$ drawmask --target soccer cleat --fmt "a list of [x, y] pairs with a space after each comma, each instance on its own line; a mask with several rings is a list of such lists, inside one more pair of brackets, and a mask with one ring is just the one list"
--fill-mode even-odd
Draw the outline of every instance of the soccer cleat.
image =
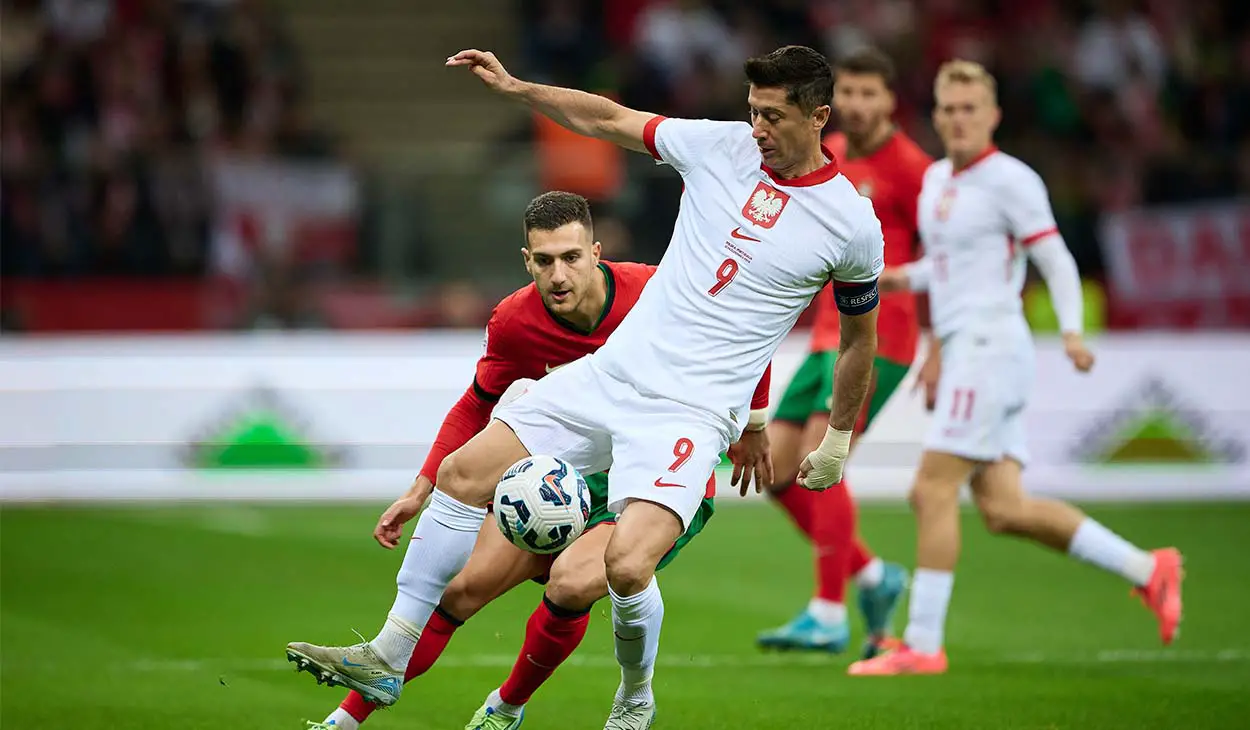
[[783, 626], [760, 633], [757, 638], [757, 645], [765, 649], [820, 651], [838, 654], [846, 650], [850, 640], [849, 624], [845, 621], [835, 624], [823, 624], [806, 610], [793, 620]]
[[604, 730], [646, 730], [652, 726], [657, 711], [654, 702], [643, 704], [633, 704], [615, 700]]
[[524, 707], [518, 716], [514, 716], [503, 714], [487, 703], [480, 708], [466, 726], [464, 730], [516, 730], [521, 727], [524, 717]]
[[387, 706], [393, 705], [399, 698], [403, 684], [403, 675], [390, 667], [379, 657], [368, 642], [345, 647], [326, 647], [300, 642], [291, 642], [286, 649], [287, 660], [296, 664], [298, 670], [312, 673], [319, 683], [324, 683], [330, 686], [339, 686], [354, 690], [372, 703]]
[[1144, 586], [1134, 588], [1132, 592], [1141, 599], [1145, 606], [1155, 614], [1159, 624], [1160, 637], [1164, 645], [1171, 644], [1179, 632], [1179, 625], [1182, 618], [1182, 583], [1184, 576], [1182, 554], [1174, 548], [1166, 548], [1153, 551], [1156, 562], [1155, 568], [1148, 583]]
[[908, 573], [900, 564], [886, 563], [881, 581], [874, 588], [860, 589], [858, 593], [859, 608], [864, 618], [867, 635], [862, 652], [862, 658], [867, 659], [873, 658], [884, 650], [886, 641], [890, 636], [893, 617], [903, 595], [907, 589]]
[[854, 676], [888, 676], [910, 674], [921, 674], [925, 675], [944, 674], [948, 667], [948, 661], [944, 649], [932, 654], [917, 652], [900, 643], [875, 657], [854, 662], [848, 669], [848, 674]]

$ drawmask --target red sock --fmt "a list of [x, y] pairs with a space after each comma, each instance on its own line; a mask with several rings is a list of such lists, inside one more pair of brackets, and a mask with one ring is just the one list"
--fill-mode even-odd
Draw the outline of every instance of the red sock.
[[813, 540], [817, 557], [817, 598], [843, 604], [847, 580], [851, 574], [850, 568], [856, 532], [856, 516], [854, 503], [844, 480], [819, 495], [813, 520]]
[[848, 569], [848, 576], [853, 577], [859, 574], [875, 556], [871, 550], [867, 545], [863, 543], [862, 539], [858, 535], [853, 538], [850, 547]]
[[500, 697], [503, 702], [514, 705], [522, 705], [528, 702], [534, 692], [548, 679], [558, 666], [570, 656], [585, 636], [589, 620], [589, 612], [573, 612], [555, 605], [544, 595], [543, 600], [533, 613], [527, 623], [525, 638], [518, 658], [510, 674], [500, 689]]
[[[439, 607], [431, 616], [422, 632], [408, 663], [404, 676], [405, 683], [429, 670], [441, 655], [454, 633], [463, 623], [453, 618]], [[378, 706], [370, 702], [353, 690], [339, 706], [360, 723], [364, 722]]]
[[773, 493], [773, 498], [789, 515], [797, 526], [809, 540], [813, 539], [812, 532], [816, 498], [818, 494], [802, 487], [795, 483], [793, 483], [779, 492]]

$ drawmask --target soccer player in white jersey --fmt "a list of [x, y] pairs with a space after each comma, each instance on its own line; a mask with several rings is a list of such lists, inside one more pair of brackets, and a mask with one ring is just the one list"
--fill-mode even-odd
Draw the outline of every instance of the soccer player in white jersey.
[[860, 196], [819, 141], [830, 112], [833, 74], [824, 56], [809, 48], [790, 46], [745, 63], [752, 123], [670, 119], [629, 109], [596, 94], [520, 81], [489, 52], [465, 50], [446, 60], [449, 66], [465, 66], [492, 90], [533, 107], [573, 131], [651, 155], [680, 172], [686, 185], [674, 234], [661, 264], [630, 313], [598, 351], [557, 370], [534, 385], [526, 396], [499, 410], [489, 426], [442, 462], [430, 504], [419, 519], [401, 571], [400, 590], [387, 621], [371, 645], [398, 678], [448, 581], [463, 567], [500, 476], [513, 462], [532, 454], [555, 454], [587, 474], [609, 469], [609, 508], [620, 515], [605, 555], [621, 681], [605, 729], [640, 730], [650, 726], [656, 709], [651, 685], [664, 607], [654, 574], [657, 563], [686, 529], [702, 499], [709, 473], [747, 425], [751, 395], [775, 350], [812, 299], [831, 278], [843, 313], [841, 350], [836, 367], [833, 406], [826, 438], [802, 463], [801, 485], [824, 490], [840, 480], [854, 425], [867, 391], [876, 348], [877, 278], [884, 268], [882, 231], [868, 200]]
[[977, 506], [991, 532], [1031, 539], [1124, 577], [1156, 617], [1164, 644], [1174, 639], [1181, 616], [1181, 554], [1173, 548], [1144, 552], [1067, 503], [1027, 496], [1022, 490], [1021, 471], [1028, 458], [1022, 421], [1035, 357], [1020, 297], [1029, 258], [1045, 278], [1062, 330], [1065, 352], [1078, 371], [1087, 372], [1095, 361], [1082, 339], [1082, 297], [1077, 267], [1058, 232], [1043, 181], [1029, 166], [993, 147], [992, 136], [1000, 118], [994, 80], [979, 64], [954, 60], [941, 67], [935, 85], [934, 121], [947, 155], [927, 169], [919, 201], [919, 228], [926, 255], [919, 261], [884, 273], [882, 290], [928, 290], [940, 366], [933, 417], [911, 496], [918, 527], [918, 560], [912, 588], [909, 622], [902, 641], [890, 652], [851, 665], [852, 675], [937, 674], [948, 669], [942, 636], [960, 544], [958, 493], [969, 480]]

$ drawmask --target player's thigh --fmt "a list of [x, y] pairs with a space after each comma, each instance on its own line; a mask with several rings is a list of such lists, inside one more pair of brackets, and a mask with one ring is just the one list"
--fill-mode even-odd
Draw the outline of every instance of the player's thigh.
[[557, 370], [531, 385], [525, 394], [509, 404], [496, 409], [493, 417], [510, 428], [518, 442], [528, 454], [556, 456], [567, 461], [585, 475], [603, 471], [611, 465], [611, 437], [604, 421], [604, 414], [612, 410], [614, 404], [602, 381], [604, 377], [591, 367], [588, 358], [582, 358]]
[[515, 462], [530, 455], [509, 425], [493, 419], [485, 428], [466, 443], [443, 460], [438, 471], [436, 483], [439, 490], [466, 504], [484, 507], [491, 499], [500, 477]]
[[606, 574], [610, 584], [619, 591], [624, 590], [631, 594], [645, 587], [658, 568], [659, 563], [686, 529], [680, 517], [671, 507], [643, 499], [631, 499], [627, 501], [607, 546], [604, 558]]
[[957, 502], [960, 490], [982, 463], [959, 455], [926, 449], [922, 454], [910, 495], [910, 502], [919, 515], [931, 509], [938, 509]]
[[480, 530], [473, 550], [465, 566], [452, 580], [444, 591], [440, 604], [447, 613], [462, 621], [467, 620], [489, 603], [523, 582], [542, 575], [546, 569], [549, 558], [519, 549], [503, 536], [492, 515], [488, 515]]
[[797, 478], [800, 464], [807, 452], [803, 450], [806, 424], [773, 419], [767, 427], [774, 472], [774, 483], [768, 486], [774, 491], [785, 489], [794, 483]]
[[586, 610], [597, 601], [607, 595], [608, 585], [605, 566], [605, 553], [616, 526], [611, 522], [600, 522], [581, 536], [568, 548], [560, 553], [553, 563], [546, 589], [546, 597], [558, 606], [572, 610]]

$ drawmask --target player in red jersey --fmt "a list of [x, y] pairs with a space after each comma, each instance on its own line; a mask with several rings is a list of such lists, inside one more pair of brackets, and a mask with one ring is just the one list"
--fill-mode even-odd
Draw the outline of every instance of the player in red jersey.
[[[794, 485], [800, 461], [822, 438], [832, 397], [831, 375], [839, 344], [839, 317], [832, 291], [824, 291], [816, 298], [817, 314], [809, 355], [789, 384], [769, 427], [777, 478], [770, 492], [814, 545], [817, 581], [815, 594], [804, 611], [786, 625], [760, 633], [757, 642], [764, 647], [842, 652], [851, 639], [844, 602], [847, 580], [854, 575], [868, 635], [863, 655], [874, 656], [888, 633], [893, 613], [905, 589], [907, 576], [902, 567], [874, 557], [857, 536], [855, 508], [845, 480], [824, 492], [812, 492]], [[835, 63], [834, 105], [841, 131], [828, 136], [825, 142], [838, 159], [841, 170], [864, 196], [870, 198], [883, 230], [887, 266], [901, 265], [915, 259], [917, 242], [916, 201], [931, 158], [892, 123], [894, 66], [886, 55], [866, 48]], [[855, 429], [857, 435], [869, 426], [904, 377], [914, 358], [918, 335], [916, 296], [905, 293], [882, 296], [878, 324], [878, 349], [869, 396]]]
[[[490, 730], [519, 727], [526, 701], [581, 642], [588, 624], [590, 606], [608, 594], [603, 556], [616, 516], [608, 511], [606, 474], [588, 475], [593, 505], [586, 532], [558, 557], [525, 552], [512, 545], [487, 516], [468, 562], [436, 600], [437, 608], [423, 628], [404, 625], [393, 615], [387, 620], [411, 635], [416, 648], [380, 646], [318, 647], [297, 642], [288, 647], [288, 655], [301, 668], [354, 690], [323, 722], [309, 724], [314, 729], [355, 730], [379, 706], [365, 696], [390, 704], [398, 697], [398, 679], [389, 675], [402, 673], [405, 682], [431, 669], [457, 628], [495, 598], [531, 579], [547, 584], [543, 600], [530, 617], [519, 659], [504, 684], [492, 693], [467, 728]], [[431, 494], [441, 461], [485, 427], [496, 404], [519, 396], [529, 382], [598, 349], [637, 300], [656, 267], [641, 264], [600, 262], [587, 202], [579, 196], [559, 191], [540, 195], [527, 207], [525, 263], [535, 281], [499, 302], [488, 325], [485, 352], [478, 363], [473, 383], [446, 417], [424, 465], [409, 492], [384, 512], [375, 530], [375, 539], [387, 549], [398, 546], [404, 523], [414, 517]], [[766, 434], [758, 427], [730, 449], [734, 464], [753, 469], [742, 481], [742, 488], [768, 479]], [[714, 477], [708, 480], [704, 501], [689, 530], [679, 538], [659, 565], [665, 567], [713, 515]], [[424, 600], [429, 588], [412, 580], [406, 561], [398, 576], [399, 601]], [[769, 378], [767, 372], [751, 404], [757, 425], [767, 408]], [[351, 669], [384, 661], [394, 671], [354, 677]]]

